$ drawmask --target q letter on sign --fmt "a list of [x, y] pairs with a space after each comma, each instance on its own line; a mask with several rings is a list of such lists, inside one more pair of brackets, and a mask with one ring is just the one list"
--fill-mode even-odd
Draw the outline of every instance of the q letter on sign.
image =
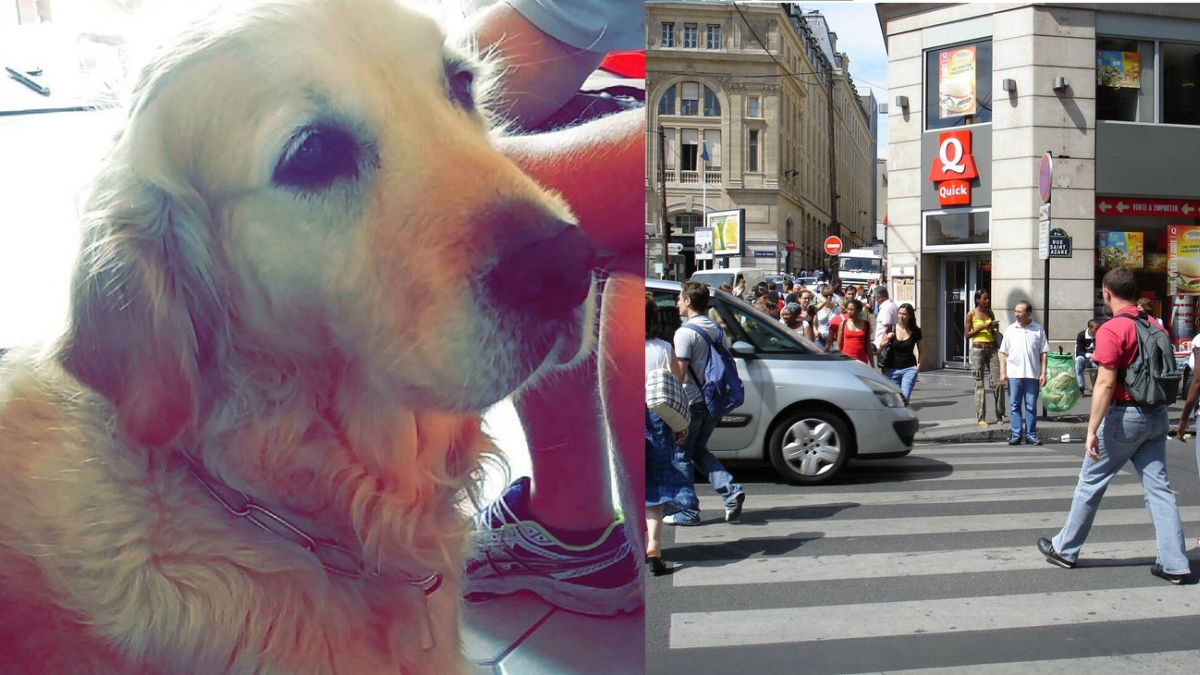
[[930, 171], [929, 180], [937, 184], [939, 206], [967, 205], [971, 204], [970, 180], [979, 177], [971, 151], [971, 129], [959, 129], [939, 134], [938, 155], [934, 160]]

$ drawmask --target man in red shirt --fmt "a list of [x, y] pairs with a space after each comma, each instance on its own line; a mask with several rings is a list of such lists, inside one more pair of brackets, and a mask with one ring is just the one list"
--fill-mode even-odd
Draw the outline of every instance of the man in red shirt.
[[1074, 568], [1080, 550], [1089, 532], [1107, 485], [1127, 462], [1132, 461], [1143, 483], [1147, 508], [1156, 531], [1158, 555], [1150, 573], [1174, 584], [1182, 584], [1190, 571], [1179, 513], [1165, 464], [1168, 415], [1165, 405], [1148, 406], [1134, 401], [1121, 382], [1118, 372], [1130, 366], [1137, 354], [1138, 346], [1135, 322], [1117, 318], [1118, 314], [1137, 315], [1137, 288], [1133, 273], [1124, 267], [1107, 271], [1102, 282], [1103, 299], [1115, 317], [1097, 329], [1093, 359], [1098, 368], [1085, 444], [1086, 455], [1066, 523], [1054, 539], [1039, 538], [1037, 547], [1050, 563], [1066, 568]]

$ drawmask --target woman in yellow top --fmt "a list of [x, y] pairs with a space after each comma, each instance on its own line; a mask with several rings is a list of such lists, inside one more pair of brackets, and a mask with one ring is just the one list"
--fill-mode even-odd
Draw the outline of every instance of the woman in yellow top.
[[994, 401], [996, 420], [997, 425], [1006, 423], [1005, 387], [1000, 386], [998, 349], [1000, 339], [999, 324], [990, 306], [990, 295], [987, 291], [979, 290], [974, 295], [975, 306], [966, 316], [964, 328], [966, 336], [971, 342], [969, 357], [969, 365], [974, 381], [975, 406], [979, 426], [987, 427], [983, 376], [985, 368], [988, 372]]

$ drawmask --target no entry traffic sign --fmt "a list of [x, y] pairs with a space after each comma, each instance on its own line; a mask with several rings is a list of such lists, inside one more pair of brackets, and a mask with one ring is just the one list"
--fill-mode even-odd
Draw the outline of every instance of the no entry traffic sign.
[[842, 252], [843, 248], [842, 240], [836, 236], [829, 236], [824, 242], [824, 249], [827, 255], [836, 256]]

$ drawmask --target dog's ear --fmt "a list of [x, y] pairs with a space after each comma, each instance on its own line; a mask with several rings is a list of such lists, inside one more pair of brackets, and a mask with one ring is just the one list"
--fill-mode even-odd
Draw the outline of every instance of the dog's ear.
[[200, 375], [215, 346], [220, 304], [213, 273], [215, 250], [203, 200], [193, 193], [183, 199], [141, 180], [123, 176], [111, 169], [102, 177], [89, 204], [83, 244], [73, 279], [69, 327], [59, 346], [58, 357], [66, 370], [115, 404], [121, 431], [146, 446], [168, 445], [197, 418], [200, 402]]

